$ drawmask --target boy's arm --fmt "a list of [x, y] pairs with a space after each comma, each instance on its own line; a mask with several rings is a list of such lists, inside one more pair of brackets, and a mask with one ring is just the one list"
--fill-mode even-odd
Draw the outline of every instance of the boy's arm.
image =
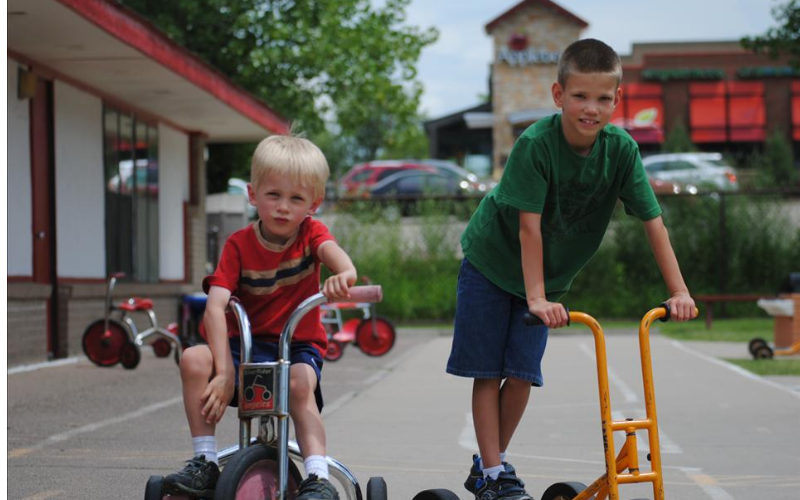
[[357, 277], [357, 271], [352, 261], [345, 251], [333, 240], [329, 240], [322, 243], [317, 250], [318, 257], [323, 264], [331, 270], [334, 274], [325, 281], [322, 292], [329, 300], [335, 300], [350, 297], [349, 288], [355, 284]]
[[668, 233], [661, 216], [644, 222], [644, 227], [657, 264], [665, 281], [670, 297], [666, 302], [670, 308], [670, 317], [678, 321], [685, 321], [695, 317], [695, 303], [691, 296], [682, 276], [677, 259], [670, 242]]
[[547, 301], [546, 297], [543, 267], [543, 250], [541, 230], [541, 214], [520, 211], [519, 220], [520, 224], [521, 260], [528, 307], [529, 311], [541, 319], [545, 325], [551, 328], [565, 327], [568, 322], [568, 316], [564, 307], [560, 304]]
[[232, 293], [226, 288], [212, 285], [209, 290], [203, 321], [206, 329], [208, 343], [213, 359], [214, 372], [201, 398], [203, 406], [202, 413], [206, 418], [207, 423], [218, 423], [233, 395], [235, 374], [230, 350], [225, 312]]

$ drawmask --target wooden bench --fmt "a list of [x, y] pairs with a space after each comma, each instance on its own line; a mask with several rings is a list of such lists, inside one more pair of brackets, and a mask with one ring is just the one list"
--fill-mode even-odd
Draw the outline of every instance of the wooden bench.
[[694, 296], [695, 301], [703, 304], [702, 310], [703, 308], [705, 311], [705, 324], [707, 329], [711, 329], [713, 318], [713, 304], [723, 302], [755, 302], [760, 299], [764, 298], [769, 299], [777, 298], [773, 295], [761, 294], [717, 294], [715, 295], [698, 295]]

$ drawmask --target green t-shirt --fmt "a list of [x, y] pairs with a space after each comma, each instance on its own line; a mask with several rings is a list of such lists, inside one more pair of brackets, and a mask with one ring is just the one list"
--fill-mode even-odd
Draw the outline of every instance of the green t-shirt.
[[519, 211], [541, 214], [545, 287], [548, 300], [555, 301], [568, 291], [574, 278], [596, 252], [606, 231], [618, 198], [622, 201], [627, 213], [646, 221], [659, 216], [661, 211], [642, 164], [637, 144], [625, 131], [608, 124], [598, 135], [590, 154], [584, 157], [574, 152], [567, 143], [563, 134], [560, 113], [537, 122], [524, 131], [513, 147], [500, 182], [482, 201], [470, 221], [461, 239], [464, 256], [488, 279], [503, 290], [522, 298], [526, 296], [521, 261], [521, 246], [519, 236]]

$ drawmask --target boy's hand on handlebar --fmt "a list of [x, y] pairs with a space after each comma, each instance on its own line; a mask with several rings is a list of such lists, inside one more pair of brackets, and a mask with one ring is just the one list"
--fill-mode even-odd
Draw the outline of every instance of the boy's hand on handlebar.
[[541, 319], [544, 324], [549, 328], [560, 328], [566, 326], [570, 320], [566, 310], [562, 304], [548, 301], [544, 297], [528, 300], [528, 306], [530, 313]]
[[210, 380], [206, 389], [201, 397], [201, 403], [203, 406], [201, 413], [205, 418], [207, 424], [216, 424], [221, 420], [227, 407], [233, 396], [234, 386], [234, 382], [233, 378], [225, 375], [216, 375]]
[[674, 292], [671, 297], [666, 302], [670, 309], [670, 319], [677, 321], [686, 321], [692, 319], [696, 316], [696, 309], [695, 302], [687, 291]]
[[322, 293], [327, 297], [329, 301], [334, 301], [344, 299], [350, 297], [349, 288], [355, 284], [357, 277], [355, 270], [347, 270], [330, 277], [324, 282]]

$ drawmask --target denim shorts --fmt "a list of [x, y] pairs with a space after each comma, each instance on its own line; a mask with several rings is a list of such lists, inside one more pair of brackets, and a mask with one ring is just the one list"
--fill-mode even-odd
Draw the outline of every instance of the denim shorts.
[[[290, 361], [292, 365], [300, 363], [310, 365], [315, 371], [317, 378], [315, 393], [315, 398], [318, 409], [321, 413], [323, 406], [323, 400], [321, 388], [321, 372], [323, 361], [319, 353], [311, 344], [303, 343], [292, 343], [290, 347]], [[254, 338], [252, 350], [252, 362], [256, 363], [277, 361], [278, 357], [278, 343], [259, 341]], [[239, 370], [241, 351], [240, 337], [230, 337], [229, 342], [236, 375], [234, 396], [229, 406], [238, 407]]]
[[463, 259], [458, 280], [456, 310], [453, 343], [446, 371], [451, 374], [465, 377], [485, 379], [515, 378], [529, 381], [535, 386], [543, 386], [541, 363], [547, 342], [548, 330], [547, 326], [529, 326], [524, 323], [523, 318], [528, 309], [526, 301], [497, 287], [481, 274], [468, 260]]

